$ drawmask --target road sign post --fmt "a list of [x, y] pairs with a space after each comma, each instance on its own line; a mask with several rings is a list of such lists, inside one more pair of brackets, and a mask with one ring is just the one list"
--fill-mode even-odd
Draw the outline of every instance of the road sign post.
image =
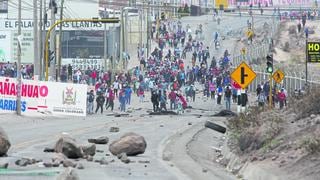
[[256, 73], [244, 62], [243, 62], [231, 73], [231, 77], [241, 88], [240, 94], [241, 102], [238, 102], [238, 112], [242, 111], [243, 113], [245, 110], [246, 103], [245, 100], [246, 100], [245, 95], [246, 95], [245, 90], [250, 83], [255, 79], [256, 75]]

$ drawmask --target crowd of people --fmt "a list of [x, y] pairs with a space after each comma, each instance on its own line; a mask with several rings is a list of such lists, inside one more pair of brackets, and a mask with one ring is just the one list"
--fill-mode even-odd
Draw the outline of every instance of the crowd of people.
[[[120, 106], [120, 111], [125, 111], [130, 102], [132, 95], [139, 97], [139, 101], [143, 104], [146, 92], [150, 93], [151, 100], [153, 107], [153, 111], [167, 111], [168, 109], [183, 113], [190, 103], [196, 101], [196, 90], [202, 91], [204, 97], [208, 99], [216, 100], [218, 105], [222, 105], [222, 98], [224, 97], [227, 109], [231, 110], [232, 97], [234, 93], [235, 89], [232, 85], [230, 75], [230, 55], [226, 49], [222, 58], [218, 59], [210, 55], [210, 48], [206, 46], [202, 40], [202, 25], [200, 24], [193, 34], [189, 25], [183, 28], [182, 23], [178, 21], [162, 21], [160, 25], [155, 29], [155, 35], [154, 42], [158, 44], [147, 58], [142, 48], [138, 47], [137, 51], [137, 55], [140, 65], [135, 67], [132, 71], [125, 73], [115, 75], [115, 81], [111, 83], [110, 72], [102, 73], [92, 72], [88, 74], [89, 82], [95, 85], [95, 90], [98, 97], [94, 98], [94, 91], [88, 92], [88, 114], [95, 113], [92, 104], [95, 98], [97, 105], [95, 112], [96, 114], [100, 109], [103, 114], [103, 105], [107, 108], [114, 109], [114, 100], [118, 99]], [[78, 78], [76, 82], [82, 82]], [[170, 103], [170, 107], [166, 106]]]

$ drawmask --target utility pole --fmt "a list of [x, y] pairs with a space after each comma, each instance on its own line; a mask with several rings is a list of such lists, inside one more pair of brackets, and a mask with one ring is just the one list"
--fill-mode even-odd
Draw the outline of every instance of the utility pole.
[[39, 80], [40, 65], [39, 63], [40, 61], [39, 56], [38, 39], [38, 13], [37, 15], [38, 11], [37, 8], [38, 8], [37, 4], [37, 0], [33, 0], [33, 33], [34, 39], [33, 37], [34, 47], [34, 78], [35, 80]]
[[120, 65], [123, 65], [123, 52], [124, 42], [123, 44], [124, 40], [123, 42], [124, 36], [123, 38], [124, 33], [124, 29], [123, 14], [124, 8], [121, 8], [120, 21], [120, 61], [119, 59]]
[[[54, 5], [56, 5], [55, 0], [50, 0], [51, 14], [51, 25], [55, 24], [56, 19], [55, 18], [55, 10], [56, 6]], [[50, 37], [50, 50], [51, 52], [55, 52], [55, 35], [56, 37], [55, 29], [53, 29], [53, 30]], [[56, 56], [54, 56], [54, 58], [50, 63], [50, 75], [52, 79], [53, 80], [55, 76], [55, 70], [56, 60]]]
[[[104, 43], [104, 63], [105, 61], [104, 70], [108, 69], [107, 68], [106, 66], [107, 64], [107, 28], [105, 23], [104, 26], [104, 41], [103, 39]], [[103, 18], [107, 18], [108, 15], [105, 13], [107, 13], [105, 5], [104, 6], [104, 11]]]
[[17, 111], [17, 115], [21, 115], [21, 69], [20, 71], [21, 63], [21, 39], [22, 41], [21, 34], [21, 0], [19, 0], [18, 3], [18, 39], [17, 37], [18, 41], [17, 65], [17, 99], [16, 103]]
[[150, 49], [151, 44], [150, 39], [151, 39], [150, 36], [150, 32], [151, 34], [150, 29], [151, 31], [150, 24], [150, 15], [151, 17], [150, 12], [150, 1], [148, 1], [148, 5], [147, 16], [147, 58], [149, 57]]
[[127, 57], [128, 53], [127, 55], [128, 49], [128, 9], [126, 9], [125, 12], [125, 17], [124, 32], [124, 40], [123, 38], [124, 44], [124, 52], [126, 53], [124, 59], [124, 67], [125, 65], [124, 69], [127, 71], [128, 63], [128, 55]]
[[38, 57], [39, 59], [39, 80], [42, 80], [43, 70], [43, 58], [42, 60], [43, 54], [43, 48], [42, 44], [43, 40], [43, 33], [42, 29], [45, 24], [43, 22], [43, 0], [40, 0], [40, 9], [39, 18], [40, 16], [39, 23], [40, 21], [39, 25], [38, 38], [39, 36], [38, 41], [39, 52], [40, 52]]
[[[57, 77], [59, 77], [55, 80], [59, 81], [57, 80], [60, 79], [61, 69], [62, 53], [62, 28], [63, 24], [61, 24], [59, 30], [59, 46], [58, 61]], [[64, 4], [64, 0], [61, 0], [60, 15], [60, 21], [62, 21], [63, 17]]]
[[139, 29], [138, 27], [139, 31], [139, 47], [141, 50], [142, 46], [142, 11], [140, 7], [139, 12]]

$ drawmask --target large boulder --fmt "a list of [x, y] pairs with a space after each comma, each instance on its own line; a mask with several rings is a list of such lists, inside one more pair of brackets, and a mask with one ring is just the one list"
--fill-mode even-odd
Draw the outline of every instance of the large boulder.
[[6, 155], [11, 145], [9, 141], [9, 139], [7, 135], [4, 130], [0, 127], [0, 156], [2, 156]]
[[122, 153], [126, 153], [126, 155], [130, 156], [134, 156], [139, 154], [143, 154], [145, 151], [147, 145], [145, 140], [144, 137], [139, 135], [135, 133], [127, 133], [118, 140], [115, 141], [110, 144], [109, 148], [110, 152], [114, 155], [117, 155]]
[[83, 157], [83, 153], [81, 148], [76, 144], [75, 140], [70, 137], [65, 136], [67, 137], [62, 137], [56, 142], [55, 147], [55, 152], [64, 154], [66, 157], [74, 159]]

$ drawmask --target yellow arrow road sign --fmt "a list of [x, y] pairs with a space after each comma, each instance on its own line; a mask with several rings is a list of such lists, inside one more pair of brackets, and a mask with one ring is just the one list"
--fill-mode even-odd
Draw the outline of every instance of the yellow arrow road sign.
[[256, 75], [256, 73], [244, 62], [242, 62], [231, 74], [231, 78], [240, 85], [240, 87], [244, 89], [255, 79]]

